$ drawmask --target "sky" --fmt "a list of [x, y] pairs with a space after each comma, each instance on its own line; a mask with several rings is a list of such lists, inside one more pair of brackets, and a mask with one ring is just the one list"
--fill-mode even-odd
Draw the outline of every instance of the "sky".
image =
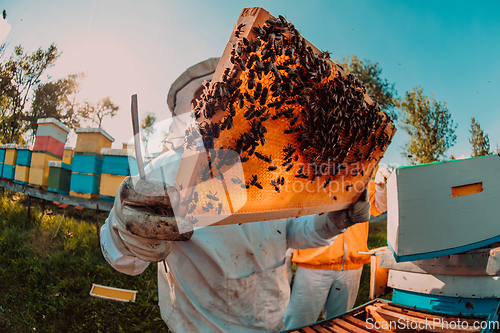
[[[293, 0], [253, 1], [192, 0], [176, 1], [82, 0], [78, 1], [56, 0], [35, 1], [21, 0], [0, 0], [0, 10], [6, 9], [7, 16], [5, 20], [0, 19], [0, 41], [8, 45], [6, 55], [10, 55], [14, 47], [20, 43], [29, 54], [40, 47], [47, 49], [53, 42], [63, 54], [47, 72], [44, 81], [58, 79], [77, 72], [87, 72], [79, 99], [95, 102], [108, 95], [120, 108], [116, 117], [104, 120], [103, 129], [116, 139], [112, 148], [119, 148], [132, 137], [130, 110], [131, 95], [137, 94], [140, 118], [149, 112], [154, 112], [160, 124], [166, 124], [170, 115], [166, 103], [166, 98], [170, 85], [188, 67], [207, 58], [221, 56], [241, 10], [248, 7], [262, 7], [275, 17], [282, 15], [292, 22], [305, 38], [321, 50], [328, 50], [334, 58], [353, 55], [378, 63], [382, 70], [382, 77], [395, 85], [399, 98], [416, 86], [421, 86], [425, 94], [446, 103], [454, 121], [458, 126], [456, 130], [457, 142], [445, 155], [460, 158], [469, 156], [472, 150], [469, 142], [471, 117], [475, 117], [489, 138], [493, 150], [500, 142], [500, 20], [500, 2], [496, 1], [355, 1], [316, 0], [304, 1]], [[406, 166], [409, 162], [401, 155], [402, 147], [409, 139], [402, 129], [398, 129], [384, 157], [383, 163]]]

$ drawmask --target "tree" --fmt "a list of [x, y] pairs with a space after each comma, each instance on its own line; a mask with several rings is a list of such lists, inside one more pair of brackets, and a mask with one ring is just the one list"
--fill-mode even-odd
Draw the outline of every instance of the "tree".
[[400, 108], [401, 114], [401, 123], [400, 127], [407, 132], [410, 137], [408, 143], [404, 145], [402, 155], [408, 159], [411, 164], [428, 163], [437, 161], [440, 157], [444, 156], [445, 151], [454, 145], [456, 141], [455, 130], [457, 126], [452, 119], [445, 102], [441, 103], [435, 100], [433, 96], [429, 97], [423, 94], [423, 89], [415, 86], [411, 92], [406, 92], [404, 100], [397, 100], [396, 105]]
[[490, 154], [490, 147], [489, 138], [487, 134], [485, 134], [481, 128], [480, 124], [476, 121], [474, 117], [471, 117], [471, 128], [469, 131], [471, 134], [469, 141], [472, 146], [472, 157], [477, 157], [486, 155]]
[[358, 78], [366, 86], [368, 94], [373, 100], [377, 102], [379, 106], [393, 121], [397, 121], [398, 116], [394, 108], [395, 106], [395, 100], [397, 93], [394, 87], [396, 84], [390, 84], [386, 79], [382, 79], [381, 76], [382, 70], [377, 62], [372, 62], [365, 59], [361, 60], [356, 55], [352, 55], [350, 58], [342, 57], [340, 64], [347, 74], [351, 74]]
[[119, 107], [117, 106], [111, 101], [109, 96], [103, 98], [99, 100], [96, 104], [85, 101], [83, 107], [80, 108], [78, 112], [82, 118], [90, 119], [94, 123], [101, 127], [103, 118], [108, 116], [110, 117], [114, 117], [118, 111]]
[[84, 73], [72, 74], [67, 77], [53, 82], [49, 82], [38, 85], [34, 92], [34, 99], [27, 117], [28, 124], [28, 128], [32, 130], [32, 140], [34, 137], [38, 119], [51, 117], [59, 120], [68, 127], [73, 129], [80, 126], [80, 121], [79, 114], [76, 112], [78, 105], [76, 101], [76, 96], [80, 90], [80, 81], [84, 78]]
[[21, 143], [23, 140], [22, 135], [27, 131], [26, 122], [26, 110], [30, 100], [32, 92], [41, 82], [40, 78], [47, 68], [52, 67], [61, 54], [52, 43], [46, 51], [41, 48], [29, 55], [25, 53], [21, 45], [15, 47], [13, 54], [6, 63], [2, 65], [1, 72], [2, 82], [5, 78], [7, 87], [7, 94], [1, 104], [0, 134], [2, 137], [2, 142], [14, 142]]
[[149, 140], [153, 134], [154, 134], [155, 130], [154, 126], [156, 122], [156, 117], [154, 113], [150, 112], [142, 119], [140, 126], [142, 130], [142, 139], [145, 143], [146, 147], [147, 145]]

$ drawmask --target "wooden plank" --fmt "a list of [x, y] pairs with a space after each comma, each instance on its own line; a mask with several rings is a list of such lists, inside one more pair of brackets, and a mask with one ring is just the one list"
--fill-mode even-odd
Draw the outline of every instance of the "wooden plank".
[[463, 275], [476, 276], [491, 275], [496, 276], [500, 275], [500, 248], [500, 244], [497, 243], [490, 246], [452, 255], [422, 260], [403, 262], [397, 263], [392, 252], [388, 247], [377, 249], [376, 253], [380, 255], [380, 265], [385, 268], [394, 270], [418, 273], [424, 273], [438, 275]]
[[500, 276], [462, 276], [436, 275], [390, 270], [389, 275], [388, 286], [392, 288], [420, 293], [443, 296], [479, 298], [488, 297], [500, 297]]
[[334, 323], [339, 326], [347, 330], [352, 333], [364, 333], [369, 332], [365, 327], [364, 329], [350, 323], [341, 319], [342, 318], [337, 318], [339, 319], [334, 319], [333, 322]]
[[[410, 261], [428, 259], [463, 252], [496, 242], [500, 237], [500, 224], [498, 218], [500, 211], [498, 200], [500, 193], [500, 179], [497, 174], [500, 169], [500, 155], [491, 155], [482, 157], [398, 168], [392, 174], [388, 182], [388, 243], [395, 252], [397, 261]], [[453, 197], [452, 187], [482, 183], [483, 192]]]
[[380, 266], [380, 255], [371, 255], [370, 276], [370, 282], [369, 299], [374, 299], [379, 296], [384, 294], [386, 290], [389, 270]]
[[431, 332], [448, 333], [454, 333], [458, 331], [465, 332], [480, 332], [482, 328], [475, 329], [471, 326], [466, 327], [462, 327], [457, 331], [456, 327], [453, 329], [448, 325], [439, 321], [426, 320], [401, 313], [395, 312], [388, 310], [379, 308], [375, 311], [378, 313], [389, 321], [397, 323], [403, 322], [404, 323], [415, 323], [426, 330]]
[[350, 323], [356, 326], [361, 328], [365, 328], [366, 330], [371, 332], [386, 333], [391, 333], [391, 331], [380, 328], [372, 327], [374, 328], [368, 328], [368, 324], [367, 322], [354, 317], [350, 315], [343, 315], [342, 317], [345, 321]]
[[50, 192], [40, 189], [36, 189], [31, 187], [19, 185], [14, 183], [11, 183], [6, 181], [0, 180], [0, 187], [8, 189], [17, 192], [25, 194], [29, 196], [47, 200], [50, 201], [56, 201], [61, 203], [68, 204], [74, 206], [79, 206], [92, 209], [96, 209], [99, 205], [99, 209], [103, 211], [110, 211], [113, 206], [113, 202], [110, 202], [98, 200], [88, 200], [83, 198], [73, 197], [66, 195]]
[[418, 318], [425, 319], [437, 320], [441, 320], [445, 322], [450, 322], [455, 321], [456, 323], [459, 319], [461, 321], [468, 322], [472, 326], [474, 322], [478, 320], [477, 317], [472, 319], [463, 317], [463, 316], [459, 317], [450, 315], [443, 314], [437, 315], [424, 312], [420, 312], [409, 309], [399, 307], [394, 305], [386, 304], [376, 304], [375, 306], [379, 307], [383, 309], [398, 313], [404, 314]]
[[[354, 202], [365, 187], [374, 168], [385, 150], [386, 146], [375, 152], [371, 162], [361, 163], [364, 172], [356, 173], [357, 178], [349, 177], [347, 170], [345, 177], [335, 173], [336, 180], [330, 182], [329, 177], [323, 175], [312, 180], [293, 176], [291, 169], [281, 170], [277, 175], [286, 177], [287, 190], [271, 187], [273, 175], [265, 170], [259, 174], [263, 177], [264, 190], [260, 192], [256, 189], [250, 187], [245, 196], [245, 200], [239, 209], [231, 209], [226, 218], [222, 219], [213, 212], [204, 213], [200, 209], [192, 215], [208, 221], [213, 220], [215, 225], [251, 222], [319, 213], [347, 208]], [[231, 52], [233, 47], [237, 42], [241, 42], [243, 37], [253, 41], [258, 35], [252, 28], [263, 26], [266, 20], [274, 18], [265, 10], [257, 7], [243, 9], [235, 25], [236, 29], [241, 28], [238, 39], [232, 31], [223, 54], [219, 62], [211, 82], [212, 86], [222, 81], [226, 70], [231, 71], [235, 66], [231, 60]], [[194, 150], [186, 149], [177, 175], [176, 182], [180, 188], [185, 189], [186, 196], [182, 198], [187, 200], [193, 192], [194, 183], [199, 183], [200, 175], [207, 163], [206, 157], [196, 153]], [[279, 135], [268, 133], [274, 130], [269, 126], [266, 133], [266, 143], [272, 137], [279, 145], [271, 144], [263, 145], [261, 153], [270, 156], [266, 149], [274, 150], [273, 156], [281, 159], [285, 155], [281, 151], [280, 145], [285, 143], [283, 135], [287, 131], [283, 128]], [[225, 110], [219, 109], [211, 119], [205, 119], [203, 113], [197, 120], [199, 124], [218, 122], [223, 118]], [[251, 183], [251, 179], [256, 172], [251, 163], [246, 162], [244, 166], [245, 172], [244, 182]], [[333, 70], [330, 78], [339, 75], [346, 78], [345, 73], [332, 60], [327, 60]], [[383, 132], [391, 139], [396, 129], [391, 123], [385, 127], [381, 126], [379, 134]], [[304, 161], [295, 162], [297, 171], [301, 163], [308, 168], [312, 166], [309, 159], [312, 155], [304, 154]], [[227, 190], [224, 190], [229, 203], [240, 202], [237, 197], [233, 198]], [[222, 180], [224, 187], [230, 187], [232, 178], [224, 176]], [[316, 53], [320, 54], [319, 50], [304, 39], [305, 43]], [[209, 185], [197, 184], [197, 190], [204, 188], [205, 193], [209, 189]], [[373, 101], [366, 94], [364, 98], [367, 104], [372, 105]], [[355, 182], [358, 187], [353, 192], [348, 190]], [[252, 157], [254, 164], [261, 163], [256, 157]], [[387, 119], [384, 113], [379, 113], [380, 119]], [[224, 145], [218, 145], [215, 139], [215, 147], [220, 149]], [[277, 160], [281, 166], [285, 165], [284, 161]], [[214, 167], [212, 171], [218, 173], [218, 168]], [[221, 135], [219, 141], [223, 141], [225, 136]], [[370, 145], [369, 149], [373, 149], [374, 145]], [[327, 164], [327, 168], [335, 168]], [[337, 187], [332, 190], [332, 185]], [[306, 163], [306, 155], [309, 162]], [[349, 179], [345, 183], [344, 178]], [[300, 186], [300, 190], [294, 186]], [[243, 116], [241, 111], [238, 115]]]
[[313, 328], [315, 332], [320, 333], [330, 333], [335, 331], [333, 331], [323, 327], [319, 324], [314, 324], [316, 325], [312, 325], [311, 328]]

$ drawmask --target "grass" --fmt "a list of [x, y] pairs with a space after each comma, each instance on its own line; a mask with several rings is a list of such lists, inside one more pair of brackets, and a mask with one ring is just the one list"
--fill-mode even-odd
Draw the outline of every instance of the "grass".
[[[161, 317], [158, 306], [156, 265], [150, 265], [141, 276], [132, 277], [116, 272], [104, 259], [100, 250], [95, 222], [95, 212], [91, 210], [79, 211], [68, 207], [65, 211], [47, 203], [45, 212], [52, 215], [42, 214], [40, 200], [32, 199], [31, 219], [27, 220], [26, 197], [7, 190], [0, 200], [0, 304], [0, 332], [169, 332]], [[135, 303], [125, 303], [106, 300], [88, 296], [93, 283], [139, 291]], [[103, 223], [107, 213], [101, 213], [98, 220]]]
[[[139, 276], [132, 277], [115, 271], [105, 260], [101, 254], [96, 226], [96, 218], [95, 211], [89, 209], [77, 210], [70, 206], [64, 210], [46, 202], [42, 213], [42, 200], [31, 198], [31, 219], [27, 219], [27, 196], [6, 190], [0, 201], [0, 332], [170, 332], [161, 318], [158, 305], [156, 265], [152, 264]], [[88, 296], [93, 283], [114, 287], [138, 290], [135, 303], [123, 303]], [[386, 245], [386, 222], [371, 223], [368, 244], [370, 249]], [[364, 267], [356, 306], [368, 302], [370, 271], [369, 264]], [[98, 216], [99, 225], [103, 225], [108, 213], [104, 212]]]

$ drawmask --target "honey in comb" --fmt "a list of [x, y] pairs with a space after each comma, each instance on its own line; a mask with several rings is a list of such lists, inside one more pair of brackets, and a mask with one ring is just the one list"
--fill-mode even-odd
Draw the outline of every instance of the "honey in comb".
[[[388, 116], [383, 113], [375, 103], [367, 103], [365, 99], [366, 89], [356, 77], [343, 73], [329, 58], [329, 52], [316, 53], [294, 26], [279, 15], [278, 19], [270, 17], [263, 26], [252, 27], [254, 38], [249, 39], [241, 34], [244, 27], [241, 23], [234, 32], [237, 42], [233, 44], [230, 55], [231, 67], [226, 68], [221, 81], [206, 83], [203, 95], [193, 112], [200, 130], [188, 129], [186, 133], [186, 149], [194, 148], [199, 135], [209, 153], [209, 164], [201, 171], [200, 180], [212, 179], [220, 168], [237, 162], [226, 157], [225, 152], [229, 150], [237, 153], [244, 169], [245, 179], [233, 180], [234, 184], [246, 189], [246, 196], [241, 197], [241, 213], [305, 207], [312, 197], [315, 205], [325, 206], [337, 201], [345, 200], [343, 193], [361, 190], [366, 184], [372, 172], [390, 141], [393, 131], [393, 126]], [[197, 194], [206, 203], [191, 211], [208, 212], [216, 209], [209, 198], [208, 189], [199, 186]], [[229, 209], [217, 205], [217, 213]], [[238, 198], [232, 198], [233, 204], [238, 205]], [[355, 187], [360, 181], [363, 186]]]

